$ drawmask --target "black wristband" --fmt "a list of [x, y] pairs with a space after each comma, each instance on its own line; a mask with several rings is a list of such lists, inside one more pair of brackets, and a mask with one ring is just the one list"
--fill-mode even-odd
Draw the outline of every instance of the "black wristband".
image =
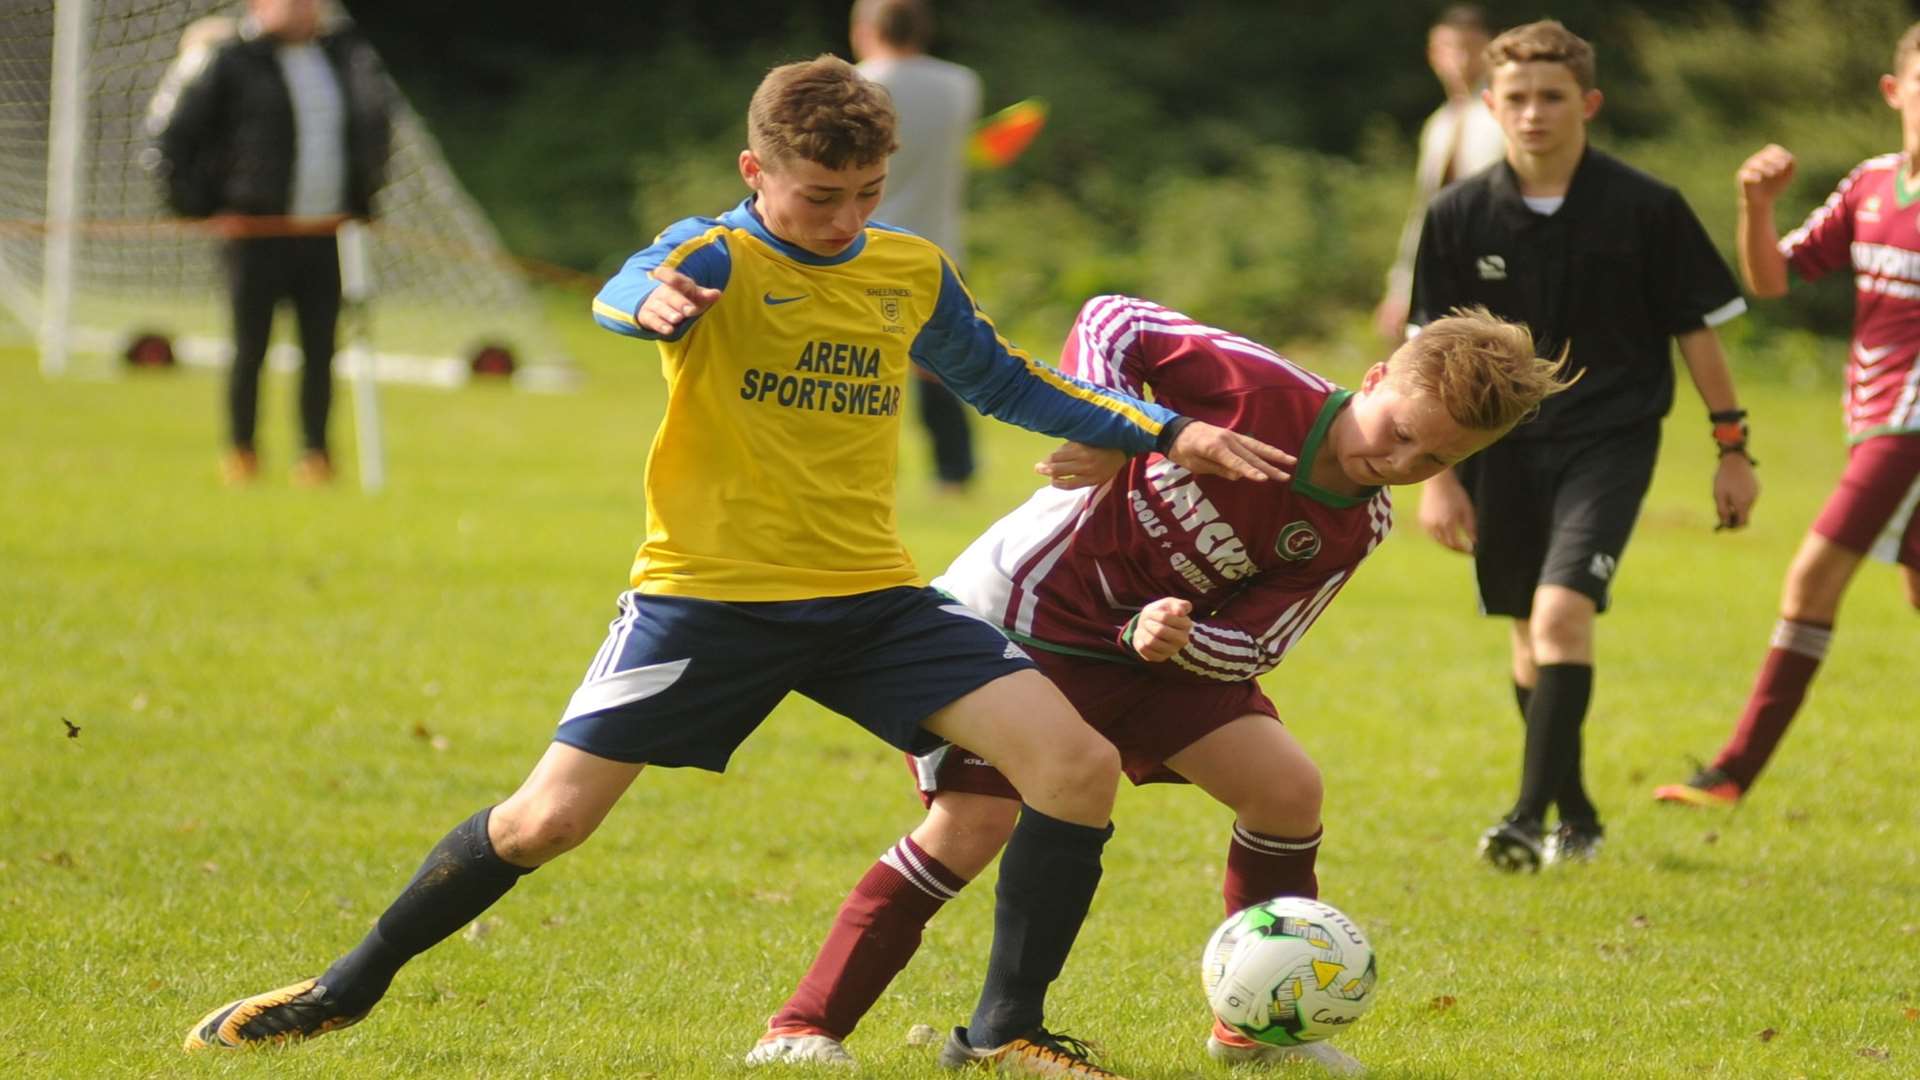
[[1710, 411], [1708, 417], [1710, 424], [1737, 423], [1744, 421], [1748, 418], [1748, 410], [1741, 408], [1735, 408], [1727, 410]]
[[1755, 467], [1759, 464], [1748, 450], [1746, 442], [1743, 440], [1737, 443], [1727, 444], [1718, 444], [1718, 457], [1723, 458], [1729, 455], [1736, 454], [1746, 458], [1750, 465]]
[[1168, 453], [1179, 433], [1193, 422], [1193, 418], [1181, 415], [1175, 417], [1164, 424], [1156, 440], [1154, 449], [1163, 454]]

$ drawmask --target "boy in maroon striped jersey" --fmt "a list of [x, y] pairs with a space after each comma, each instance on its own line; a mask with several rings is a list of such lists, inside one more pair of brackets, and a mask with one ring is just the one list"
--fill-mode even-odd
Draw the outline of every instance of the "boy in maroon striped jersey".
[[[976, 540], [935, 583], [1026, 648], [1087, 721], [1116, 744], [1133, 782], [1192, 782], [1235, 811], [1223, 893], [1229, 912], [1280, 895], [1316, 896], [1321, 797], [1320, 773], [1254, 679], [1277, 666], [1392, 526], [1387, 485], [1418, 482], [1486, 447], [1562, 387], [1558, 365], [1536, 358], [1529, 331], [1476, 310], [1437, 321], [1363, 376], [1358, 391], [1346, 391], [1255, 343], [1145, 301], [1111, 295], [1087, 302], [1069, 335], [1060, 368], [1100, 386], [1145, 392], [1167, 406], [1299, 451], [1296, 477], [1278, 491], [1243, 492], [1155, 457], [1130, 460], [1070, 443], [1036, 468], [1054, 481]], [[914, 761], [928, 818], [873, 865], [844, 904], [820, 953], [747, 1062], [841, 1059], [843, 1040], [917, 948], [925, 922], [991, 861], [1012, 830], [1019, 806], [1012, 789], [990, 763], [951, 745]], [[1300, 1056], [1349, 1074], [1359, 1063], [1324, 1043], [1286, 1049], [1255, 1044], [1218, 1025], [1207, 1045], [1214, 1056], [1238, 1062]], [[953, 1031], [940, 1058], [950, 1068], [977, 1061], [964, 1029]]]
[[[1655, 798], [1681, 804], [1732, 805], [1750, 789], [1793, 720], [1828, 648], [1839, 604], [1863, 557], [1872, 554], [1902, 566], [1907, 598], [1920, 609], [1920, 412], [1920, 171], [1920, 23], [1904, 32], [1895, 49], [1893, 73], [1881, 77], [1880, 93], [1901, 118], [1902, 151], [1870, 158], [1856, 167], [1798, 229], [1779, 238], [1773, 206], [1793, 178], [1794, 157], [1779, 145], [1768, 145], [1745, 161], [1737, 173], [1740, 189], [1739, 266], [1751, 292], [1766, 299], [1786, 294], [1790, 269], [1809, 281], [1834, 270], [1851, 269], [1857, 294], [1845, 404], [1850, 451], [1839, 484], [1808, 531], [1786, 574], [1780, 612], [1766, 657], [1736, 728], [1714, 762], [1685, 783], [1660, 787]], [[1736, 424], [1725, 435], [1744, 444], [1744, 427]]]

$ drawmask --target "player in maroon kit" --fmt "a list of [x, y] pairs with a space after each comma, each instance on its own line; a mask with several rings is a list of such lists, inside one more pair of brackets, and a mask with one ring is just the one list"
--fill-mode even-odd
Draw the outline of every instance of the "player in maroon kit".
[[1901, 564], [1908, 600], [1920, 609], [1920, 527], [1914, 510], [1920, 499], [1920, 240], [1920, 43], [1920, 23], [1898, 39], [1893, 73], [1880, 78], [1882, 96], [1901, 115], [1902, 151], [1868, 159], [1855, 168], [1797, 230], [1779, 239], [1773, 206], [1794, 176], [1794, 157], [1781, 146], [1768, 145], [1740, 166], [1739, 266], [1751, 292], [1769, 298], [1786, 294], [1790, 269], [1808, 281], [1839, 269], [1851, 270], [1857, 293], [1845, 403], [1850, 452], [1838, 486], [1810, 527], [1786, 575], [1780, 613], [1764, 663], [1734, 732], [1714, 762], [1685, 783], [1659, 787], [1656, 799], [1682, 804], [1731, 805], [1751, 789], [1799, 708], [1828, 647], [1840, 601], [1863, 557], [1870, 554]]
[[[1364, 376], [1357, 391], [1344, 390], [1257, 344], [1143, 300], [1109, 296], [1087, 302], [1069, 335], [1060, 368], [1098, 385], [1152, 393], [1165, 406], [1298, 450], [1296, 477], [1280, 491], [1242, 492], [1153, 456], [1130, 461], [1069, 443], [1039, 468], [1055, 482], [990, 528], [934, 583], [1025, 646], [1087, 721], [1113, 741], [1133, 782], [1193, 782], [1236, 812], [1223, 892], [1229, 912], [1278, 895], [1315, 896], [1322, 784], [1317, 768], [1253, 680], [1278, 665], [1392, 526], [1387, 485], [1418, 482], [1482, 449], [1562, 388], [1556, 365], [1536, 358], [1528, 330], [1478, 311], [1436, 321]], [[1019, 808], [1012, 789], [992, 766], [959, 747], [947, 747], [914, 762], [928, 817], [876, 863], [849, 896], [811, 969], [747, 1059], [750, 1064], [787, 1060], [848, 1061], [842, 1042], [917, 947], [925, 922], [993, 859], [1011, 831]], [[1347, 1074], [1359, 1064], [1331, 1046], [1268, 1047], [1217, 1026], [1208, 1044], [1213, 1055], [1233, 1062], [1301, 1057]], [[974, 1060], [963, 1029], [954, 1030], [940, 1058], [957, 1068]]]

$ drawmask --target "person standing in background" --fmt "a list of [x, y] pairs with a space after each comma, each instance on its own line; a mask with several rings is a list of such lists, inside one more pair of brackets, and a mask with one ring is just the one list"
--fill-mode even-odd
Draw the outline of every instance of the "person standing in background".
[[323, 18], [322, 0], [249, 0], [236, 37], [220, 45], [204, 66], [150, 122], [157, 131], [160, 173], [170, 209], [188, 218], [211, 218], [223, 236], [235, 346], [228, 388], [229, 449], [221, 464], [222, 478], [231, 485], [250, 483], [259, 473], [255, 436], [259, 381], [277, 303], [292, 300], [298, 319], [303, 361], [299, 399], [305, 448], [292, 473], [297, 484], [327, 484], [334, 474], [326, 437], [341, 283], [335, 232], [349, 218], [371, 218], [373, 194], [383, 185], [390, 146], [394, 91], [372, 48], [343, 19]]
[[[888, 90], [899, 118], [898, 149], [891, 158], [886, 190], [874, 219], [906, 228], [934, 242], [965, 269], [965, 234], [966, 144], [981, 115], [982, 89], [978, 75], [967, 67], [926, 55], [933, 30], [933, 12], [926, 0], [858, 0], [852, 8], [850, 35], [852, 51], [860, 73]], [[950, 495], [965, 492], [975, 470], [972, 431], [965, 406], [951, 390], [925, 369], [914, 368], [919, 418], [931, 437], [937, 482]]]
[[1505, 135], [1480, 95], [1486, 84], [1485, 51], [1491, 36], [1484, 11], [1475, 4], [1457, 4], [1446, 8], [1429, 29], [1427, 52], [1428, 63], [1448, 95], [1445, 103], [1428, 117], [1419, 134], [1415, 196], [1404, 224], [1395, 260], [1388, 274], [1386, 291], [1375, 309], [1375, 327], [1385, 339], [1396, 342], [1404, 337], [1411, 298], [1415, 259], [1427, 206], [1439, 189], [1501, 161], [1505, 152]]

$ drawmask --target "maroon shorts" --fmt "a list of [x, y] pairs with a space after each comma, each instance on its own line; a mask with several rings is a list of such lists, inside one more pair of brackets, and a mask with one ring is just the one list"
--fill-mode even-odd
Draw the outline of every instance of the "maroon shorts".
[[[1163, 762], [1216, 729], [1244, 716], [1257, 714], [1277, 718], [1277, 710], [1253, 680], [1198, 683], [1166, 677], [1150, 669], [1031, 649], [1032, 660], [1056, 685], [1090, 725], [1115, 744], [1121, 754], [1123, 770], [1134, 784], [1187, 782]], [[949, 746], [908, 761], [917, 778], [923, 802], [930, 805], [932, 792], [945, 790], [1018, 798], [1014, 788], [995, 767], [963, 748]]]
[[1845, 549], [1874, 556], [1920, 570], [1920, 514], [1915, 514], [1915, 502], [1920, 496], [1920, 434], [1874, 436], [1852, 446], [1840, 482], [1812, 525], [1812, 531]]

